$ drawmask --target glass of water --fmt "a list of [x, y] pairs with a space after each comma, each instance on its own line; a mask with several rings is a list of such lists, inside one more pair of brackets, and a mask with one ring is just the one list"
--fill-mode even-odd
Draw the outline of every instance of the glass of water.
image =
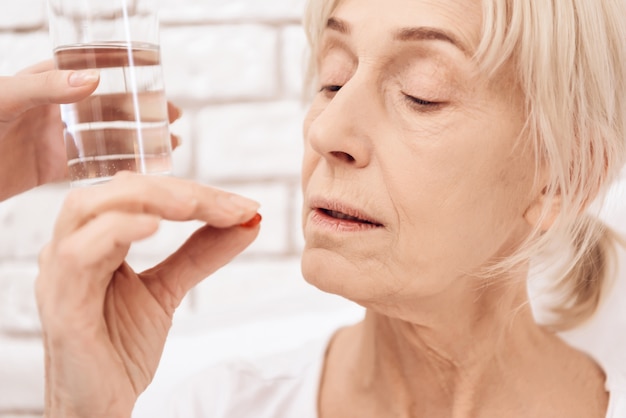
[[157, 12], [154, 0], [48, 0], [50, 36], [52, 40], [55, 65], [57, 69], [66, 70], [98, 69], [100, 74], [100, 84], [91, 96], [77, 103], [61, 105], [70, 180], [73, 186], [89, 185], [108, 180], [118, 171], [126, 170], [147, 174], [170, 174], [172, 169], [170, 133], [160, 54]]

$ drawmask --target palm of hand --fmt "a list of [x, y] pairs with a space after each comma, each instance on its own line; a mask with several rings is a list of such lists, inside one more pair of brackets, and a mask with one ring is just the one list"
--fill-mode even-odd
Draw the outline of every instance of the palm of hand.
[[[48, 394], [48, 404], [54, 406], [63, 403], [65, 397], [77, 392], [86, 392], [91, 382], [103, 382], [95, 388], [88, 389], [93, 392], [89, 404], [66, 405], [78, 416], [92, 416], [92, 411], [107, 411], [108, 416], [129, 416], [136, 399], [145, 389], [152, 380], [162, 353], [164, 342], [171, 325], [174, 307], [166, 307], [171, 302], [168, 295], [157, 287], [158, 280], [145, 278], [135, 272], [124, 262], [112, 276], [101, 303], [93, 303], [94, 296], [85, 287], [84, 302], [73, 305], [70, 299], [63, 310], [81, 310], [82, 321], [64, 322], [63, 341], [55, 341], [44, 335], [44, 343], [49, 353], [46, 367], [48, 377], [65, 390], [61, 393]], [[68, 366], [67, 361], [80, 365], [80, 374], [74, 367]], [[57, 356], [58, 352], [71, 353], [71, 359], [66, 355]]]
[[106, 327], [106, 338], [111, 344], [111, 358], [119, 358], [129, 382], [137, 396], [143, 391], [152, 380], [162, 353], [163, 344], [170, 328], [175, 307], [167, 307], [164, 298], [147, 283], [146, 279], [135, 273], [127, 264], [123, 264], [114, 275], [107, 292], [104, 304], [104, 319]]

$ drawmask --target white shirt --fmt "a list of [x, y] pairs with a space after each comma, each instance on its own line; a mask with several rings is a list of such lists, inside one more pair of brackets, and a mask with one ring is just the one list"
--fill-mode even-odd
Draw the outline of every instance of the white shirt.
[[[317, 399], [325, 352], [329, 339], [323, 339], [308, 344], [296, 350], [264, 358], [254, 362], [235, 361], [215, 366], [201, 373], [184, 385], [176, 396], [169, 416], [179, 418], [317, 418]], [[607, 387], [610, 397], [606, 418], [626, 418], [626, 377], [608, 373]]]
[[298, 349], [264, 358], [254, 362], [234, 361], [211, 367], [199, 374], [182, 386], [175, 396], [170, 416], [178, 418], [317, 418], [317, 398], [326, 348], [329, 342], [329, 338], [311, 342]]

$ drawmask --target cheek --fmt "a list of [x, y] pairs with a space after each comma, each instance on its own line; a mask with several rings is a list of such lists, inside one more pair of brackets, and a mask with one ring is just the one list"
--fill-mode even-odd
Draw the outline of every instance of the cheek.
[[[480, 136], [478, 130], [473, 142], [463, 141], [452, 147], [409, 148], [388, 157], [395, 165], [386, 168], [390, 179], [387, 183], [393, 187], [389, 190], [398, 219], [394, 252], [400, 271], [409, 267], [435, 277], [457, 277], [461, 271], [474, 271], [511, 251], [511, 245], [523, 234], [525, 223], [523, 215], [528, 205], [532, 180], [529, 175], [532, 158], [525, 152], [516, 153], [514, 158], [511, 153], [512, 145], [493, 146], [494, 141], [476, 141]], [[454, 137], [463, 138], [459, 132], [449, 137], [440, 139], [452, 143]]]

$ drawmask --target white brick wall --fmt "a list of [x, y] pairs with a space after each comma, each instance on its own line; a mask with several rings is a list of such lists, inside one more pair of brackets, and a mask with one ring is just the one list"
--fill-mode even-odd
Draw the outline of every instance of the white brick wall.
[[[301, 95], [305, 40], [299, 23], [305, 0], [161, 0], [161, 40], [168, 98], [183, 108], [184, 116], [171, 127], [183, 139], [183, 145], [175, 151], [175, 174], [248, 195], [262, 202], [263, 226], [258, 240], [240, 257], [196, 288], [181, 307], [158, 374], [152, 387], [142, 396], [135, 415], [139, 417], [155, 417], [171, 386], [199, 367], [235, 354], [254, 356], [312, 338], [360, 315], [360, 309], [329, 295], [323, 295], [305, 284], [300, 277], [298, 255], [301, 248], [299, 170], [301, 147], [301, 121], [304, 111]], [[61, 184], [41, 188], [0, 203], [0, 418], [35, 417], [42, 413], [42, 351], [39, 338], [39, 327], [32, 287], [37, 270], [36, 261], [40, 248], [48, 241], [52, 224], [69, 186]], [[10, 75], [24, 67], [50, 57], [43, 0], [19, 0], [4, 8], [0, 16], [0, 75]], [[129, 261], [137, 269], [148, 267], [172, 252], [194, 229], [195, 223], [163, 223], [157, 235], [133, 247]]]

